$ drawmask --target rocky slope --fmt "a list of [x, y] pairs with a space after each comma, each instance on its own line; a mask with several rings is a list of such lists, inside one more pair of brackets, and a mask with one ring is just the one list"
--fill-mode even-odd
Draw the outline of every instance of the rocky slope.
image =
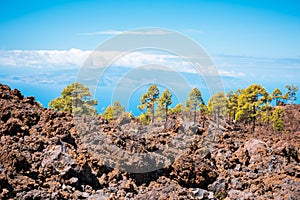
[[285, 132], [275, 132], [267, 125], [263, 124], [256, 129], [255, 133], [250, 133], [248, 127], [239, 127], [235, 130], [228, 124], [224, 123], [220, 130], [216, 130], [214, 124], [207, 122], [205, 129], [186, 124], [179, 116], [172, 116], [165, 128], [157, 124], [147, 127], [140, 126], [136, 120], [122, 119], [113, 123], [108, 123], [102, 119], [94, 119], [87, 117], [80, 117], [75, 119], [67, 113], [58, 112], [40, 107], [33, 97], [25, 97], [17, 90], [11, 90], [8, 86], [0, 85], [0, 199], [300, 199], [300, 122], [300, 106], [285, 106], [284, 113]]

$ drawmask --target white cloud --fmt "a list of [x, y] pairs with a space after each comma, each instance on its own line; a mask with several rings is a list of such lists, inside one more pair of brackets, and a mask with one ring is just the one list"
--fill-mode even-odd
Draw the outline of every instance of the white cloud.
[[31, 67], [39, 68], [46, 67], [76, 67], [81, 65], [91, 52], [92, 51], [84, 51], [77, 49], [73, 48], [69, 50], [10, 50], [6, 51], [4, 50], [0, 51], [0, 65], [3, 66]]
[[[167, 54], [159, 52], [136, 51], [125, 54], [120, 54], [123, 52], [111, 51], [101, 52], [93, 51], [93, 55], [91, 50], [86, 51], [73, 48], [69, 50], [0, 50], [0, 66], [14, 66], [19, 67], [42, 68], [70, 69], [81, 67], [84, 63], [96, 67], [104, 67], [109, 64], [112, 66], [118, 66], [132, 68], [136, 68], [136, 67], [152, 69], [153, 68], [166, 71], [173, 71], [189, 73], [197, 73], [194, 67], [188, 62], [175, 55]], [[221, 76], [244, 77], [244, 73], [230, 69], [230, 71], [223, 68], [218, 71]], [[216, 71], [211, 66], [206, 68], [201, 67], [201, 72], [211, 74]], [[114, 59], [113, 63], [109, 62]]]
[[232, 71], [219, 70], [219, 72], [221, 76], [234, 77], [245, 77], [246, 75], [246, 74], [242, 72], [238, 72], [231, 70]]
[[118, 66], [133, 67], [154, 68], [168, 71], [171, 70], [182, 72], [197, 73], [194, 69], [187, 61], [183, 60], [178, 57], [173, 55], [159, 54], [151, 54], [140, 52], [133, 52], [120, 57], [116, 62], [112, 64]]

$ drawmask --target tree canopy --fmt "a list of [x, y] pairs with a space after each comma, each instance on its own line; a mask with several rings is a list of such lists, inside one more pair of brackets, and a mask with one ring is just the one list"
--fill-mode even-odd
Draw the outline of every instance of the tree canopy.
[[284, 129], [283, 118], [282, 120], [283, 116], [283, 112], [282, 108], [278, 107], [274, 110], [274, 111], [271, 117], [271, 120], [273, 124], [273, 129], [277, 131], [282, 131]]
[[170, 109], [170, 113], [178, 114], [183, 112], [187, 111], [187, 109], [182, 103], [178, 103], [173, 109]]
[[217, 126], [219, 129], [219, 120], [220, 116], [225, 116], [227, 112], [227, 99], [223, 92], [218, 92], [210, 98], [208, 105], [208, 110], [214, 117], [217, 122]]
[[113, 104], [113, 105], [107, 107], [103, 114], [103, 117], [108, 120], [113, 120], [117, 119], [124, 113], [125, 109], [118, 101], [115, 101]]
[[287, 95], [288, 101], [288, 103], [293, 104], [295, 103], [293, 102], [295, 102], [297, 98], [296, 97], [296, 93], [298, 90], [298, 86], [294, 85], [287, 85], [285, 86], [288, 91]]
[[152, 117], [151, 120], [152, 124], [154, 122], [155, 112], [154, 107], [155, 109], [155, 104], [156, 104], [159, 97], [159, 90], [156, 84], [152, 84], [149, 88], [147, 92], [148, 93], [143, 94], [140, 100], [141, 105], [138, 106], [139, 109], [143, 111], [144, 110], [146, 110], [146, 112], [144, 112], [144, 114], [150, 111], [151, 109], [151, 113]]
[[196, 111], [199, 109], [203, 108], [204, 105], [205, 107], [204, 99], [203, 101], [202, 95], [199, 89], [197, 88], [193, 88], [189, 95], [188, 99], [186, 100], [186, 104], [187, 108], [194, 112], [194, 123], [196, 123]]
[[48, 106], [58, 111], [62, 111], [69, 112], [75, 115], [83, 115], [81, 114], [90, 115], [96, 115], [97, 112], [94, 106], [96, 106], [98, 102], [95, 100], [91, 99], [91, 94], [88, 87], [84, 86], [81, 82], [76, 82], [69, 85], [65, 88], [63, 90], [61, 94], [61, 97], [59, 97], [53, 100], [51, 100]]
[[254, 131], [255, 127], [255, 121], [260, 112], [263, 105], [268, 102], [269, 98], [269, 96], [266, 90], [261, 85], [257, 84], [253, 84], [248, 87], [248, 88], [244, 89], [238, 99], [238, 111], [236, 115], [236, 120], [239, 121], [244, 120], [247, 122], [252, 122], [252, 131]]
[[165, 120], [167, 123], [167, 119], [168, 109], [169, 107], [172, 103], [172, 95], [167, 88], [162, 94], [162, 95], [159, 100], [159, 106], [163, 108], [165, 111]]
[[275, 105], [277, 106], [279, 103], [279, 99], [283, 99], [282, 91], [278, 88], [277, 88], [272, 92], [271, 97], [273, 99], [275, 99]]
[[[273, 129], [279, 131], [283, 130], [283, 109], [278, 106], [274, 108], [271, 103], [275, 100], [276, 105], [285, 105], [280, 100], [288, 100], [288, 104], [293, 104], [296, 100], [296, 93], [299, 88], [295, 85], [286, 85], [287, 92], [283, 95], [282, 91], [278, 88], [275, 88], [270, 96], [265, 88], [258, 84], [253, 84], [245, 89], [239, 89], [235, 91], [229, 91], [225, 96], [223, 92], [218, 92], [211, 97], [208, 102], [208, 106], [206, 106], [199, 88], [193, 88], [190, 92], [186, 101], [186, 106], [179, 102], [174, 108], [170, 108], [172, 101], [172, 93], [166, 88], [161, 95], [159, 90], [156, 84], [151, 84], [146, 93], [142, 94], [138, 108], [143, 112], [139, 117], [141, 124], [148, 124], [153, 123], [156, 115], [158, 121], [163, 121], [167, 122], [169, 113], [178, 114], [193, 120], [195, 125], [197, 121], [197, 113], [200, 113], [199, 121], [202, 121], [203, 129], [208, 115], [217, 121], [217, 127], [219, 127], [219, 119], [223, 116], [227, 115], [229, 120], [233, 122], [235, 128], [240, 123], [252, 123], [252, 132], [255, 128], [256, 120], [260, 120], [261, 122], [270, 125], [272, 122]], [[63, 89], [60, 97], [50, 101], [49, 107], [59, 111], [69, 112], [75, 115], [96, 115], [96, 110], [97, 100], [93, 100], [89, 88], [79, 82], [75, 82]], [[117, 101], [104, 110], [103, 117], [110, 121], [118, 119], [125, 111], [124, 107]], [[132, 112], [127, 115], [132, 117]]]
[[229, 118], [233, 119], [235, 122], [236, 116], [236, 114], [238, 110], [238, 98], [241, 93], [241, 90], [238, 90], [234, 92], [233, 91], [229, 91], [226, 95], [227, 99], [227, 103], [228, 113]]

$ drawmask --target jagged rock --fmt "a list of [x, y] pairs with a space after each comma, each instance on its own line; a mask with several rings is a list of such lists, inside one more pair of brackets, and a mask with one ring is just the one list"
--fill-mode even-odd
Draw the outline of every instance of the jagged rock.
[[214, 192], [215, 194], [219, 194], [218, 193], [226, 191], [228, 183], [228, 181], [226, 179], [222, 178], [220, 179], [219, 179], [214, 182], [210, 185], [208, 187], [209, 190]]
[[201, 135], [205, 132], [205, 129], [198, 126], [190, 126], [189, 129], [190, 134], [194, 134]]
[[185, 188], [181, 187], [175, 182], [170, 180], [170, 179], [163, 177], [161, 177], [156, 181], [151, 182], [149, 186], [144, 190], [137, 194], [134, 199], [190, 199], [195, 196], [194, 195], [191, 191], [189, 191]]
[[119, 126], [121, 126], [127, 124], [131, 122], [131, 118], [130, 118], [127, 116], [123, 116], [119, 118], [117, 122]]
[[177, 159], [175, 161], [172, 165], [173, 171], [171, 172], [171, 176], [181, 184], [191, 187], [207, 187], [207, 185], [215, 181], [217, 177], [218, 176], [216, 172], [215, 167], [208, 159], [202, 159], [198, 156], [193, 154], [191, 155], [185, 154], [183, 155]]
[[214, 195], [213, 192], [209, 191], [199, 188], [196, 188], [192, 190], [193, 193], [195, 198], [198, 199], [202, 200], [203, 199], [214, 199]]
[[267, 153], [268, 149], [268, 147], [266, 143], [260, 140], [254, 139], [250, 139], [252, 140], [247, 141], [244, 146], [248, 151], [249, 152], [250, 156], [260, 153]]
[[237, 200], [250, 200], [255, 199], [253, 194], [250, 192], [245, 192], [238, 190], [234, 190], [232, 189], [228, 191], [228, 196], [230, 199]]
[[243, 190], [243, 185], [239, 179], [240, 178], [233, 178], [232, 180], [231, 178], [230, 185], [231, 183], [231, 188], [238, 190]]

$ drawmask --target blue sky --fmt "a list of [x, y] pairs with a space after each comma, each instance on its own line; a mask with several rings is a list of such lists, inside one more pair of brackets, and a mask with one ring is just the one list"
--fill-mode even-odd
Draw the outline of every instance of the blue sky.
[[[0, 8], [0, 82], [14, 87], [18, 87], [27, 95], [33, 95], [45, 105], [47, 105], [48, 100], [59, 95], [60, 90], [67, 84], [74, 81], [80, 66], [91, 51], [104, 41], [123, 31], [147, 27], [158, 27], [177, 31], [186, 35], [202, 46], [211, 58], [223, 77], [224, 85], [228, 89], [253, 83], [261, 83], [269, 90], [279, 87], [283, 89], [285, 84], [299, 84], [300, 70], [300, 2], [290, 0], [282, 1], [256, 0], [240, 1], [236, 0], [178, 1], [128, 1], [84, 0], [80, 1], [72, 0], [47, 0], [43, 1], [35, 0], [2, 0]], [[44, 90], [50, 88], [52, 92], [38, 96]], [[128, 63], [124, 61], [121, 65]]]
[[88, 35], [80, 34], [113, 30], [120, 31], [144, 27], [158, 27], [176, 30], [184, 33], [190, 36], [202, 45], [210, 54], [223, 54], [267, 57], [300, 57], [299, 47], [300, 41], [300, 3], [296, 1], [280, 1], [258, 0], [240, 1], [236, 0], [222, 1], [155, 1], [108, 1], [104, 0], [98, 1], [84, 0], [86, 1], [50, 0], [41, 1], [35, 0], [5, 0], [1, 2], [0, 15], [0, 49], [68, 49], [72, 48], [85, 49], [93, 49], [102, 41], [107, 38], [108, 34]]

